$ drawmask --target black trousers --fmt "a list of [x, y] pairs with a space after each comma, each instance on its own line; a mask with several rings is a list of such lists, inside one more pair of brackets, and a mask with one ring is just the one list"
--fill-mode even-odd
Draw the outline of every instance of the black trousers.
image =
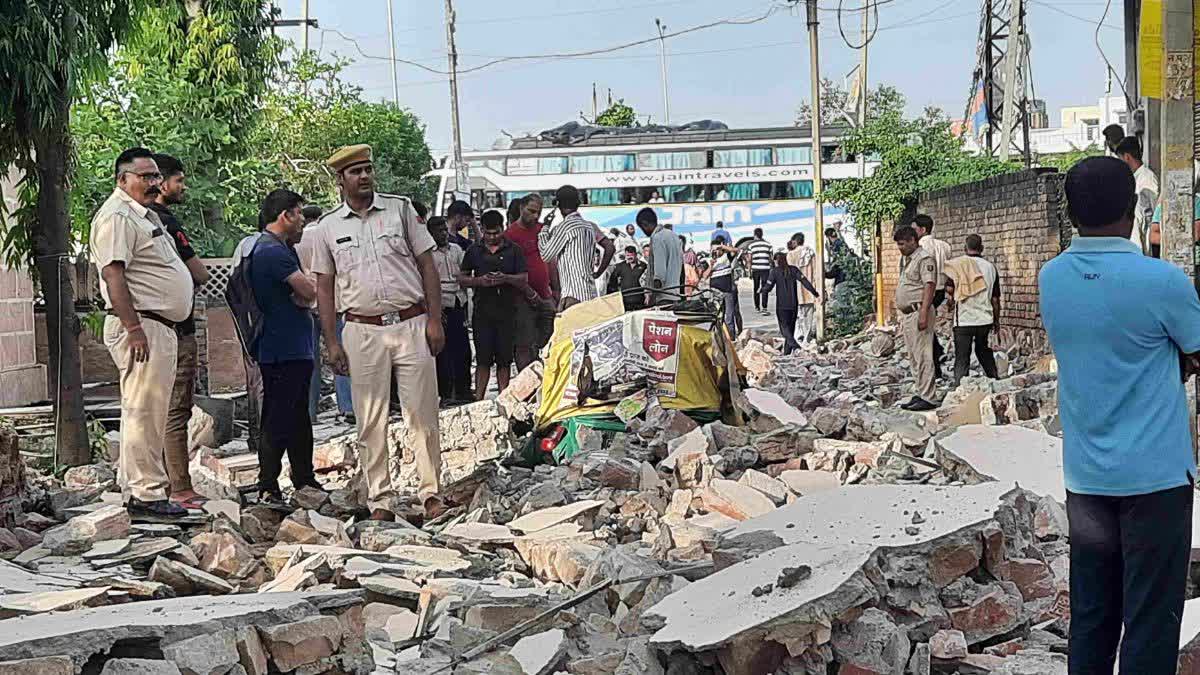
[[944, 349], [938, 339], [936, 331], [936, 311], [945, 301], [945, 289], [936, 291], [933, 300], [933, 310], [931, 320], [935, 322], [934, 330], [932, 331], [933, 351], [933, 355], [935, 378], [940, 379], [942, 376], [941, 361], [944, 356]]
[[795, 339], [796, 326], [798, 313], [798, 308], [784, 309], [779, 309], [777, 306], [776, 313], [779, 328], [784, 338], [785, 342], [783, 353], [786, 355], [799, 348], [799, 345]]
[[954, 327], [955, 353], [954, 377], [956, 386], [966, 376], [969, 371], [971, 351], [973, 344], [975, 354], [985, 374], [992, 379], [998, 379], [998, 373], [993, 351], [989, 346], [990, 325], [978, 326]]
[[466, 325], [467, 310], [466, 305], [444, 309], [446, 343], [444, 349], [436, 358], [439, 397], [452, 400], [469, 401], [474, 399], [471, 381], [471, 370], [472, 356], [470, 342]]
[[769, 308], [769, 292], [763, 290], [769, 278], [770, 270], [752, 270], [753, 289], [755, 308], [758, 310], [763, 310]]
[[292, 484], [298, 486], [312, 482], [314, 478], [312, 461], [313, 449], [312, 422], [309, 415], [308, 402], [313, 360], [259, 364], [263, 382], [262, 425], [262, 437], [259, 447], [259, 490], [278, 491], [278, 479], [282, 470], [282, 459], [286, 451], [289, 460]]
[[1172, 489], [1130, 497], [1108, 497], [1067, 493], [1070, 546], [1070, 605], [1069, 674], [1074, 675], [1111, 675], [1120, 643], [1120, 675], [1167, 675], [1176, 673], [1179, 639], [1190, 553], [1193, 491], [1191, 484]]

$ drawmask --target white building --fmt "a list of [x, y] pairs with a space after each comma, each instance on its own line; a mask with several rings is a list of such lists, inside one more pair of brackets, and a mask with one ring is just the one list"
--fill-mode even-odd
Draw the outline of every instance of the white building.
[[1128, 131], [1129, 117], [1125, 99], [1120, 96], [1107, 96], [1099, 99], [1096, 105], [1063, 107], [1060, 111], [1060, 124], [1058, 128], [1030, 129], [1030, 140], [1031, 150], [1036, 154], [1056, 154], [1082, 150], [1090, 146], [1103, 148], [1104, 141], [1102, 130], [1110, 124], [1119, 124]]

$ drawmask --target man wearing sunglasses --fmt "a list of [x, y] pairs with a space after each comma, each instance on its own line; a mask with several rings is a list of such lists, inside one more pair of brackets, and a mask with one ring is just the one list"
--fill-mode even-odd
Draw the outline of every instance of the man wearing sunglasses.
[[165, 430], [177, 363], [176, 324], [187, 319], [192, 310], [193, 280], [158, 215], [150, 207], [161, 192], [162, 176], [150, 150], [133, 147], [121, 153], [115, 163], [115, 189], [92, 220], [90, 239], [91, 257], [102, 279], [101, 290], [108, 315], [104, 327], [104, 341], [120, 373], [122, 440], [117, 472], [129, 510], [135, 514], [159, 516], [184, 516], [188, 511], [168, 500], [169, 481], [164, 458]]

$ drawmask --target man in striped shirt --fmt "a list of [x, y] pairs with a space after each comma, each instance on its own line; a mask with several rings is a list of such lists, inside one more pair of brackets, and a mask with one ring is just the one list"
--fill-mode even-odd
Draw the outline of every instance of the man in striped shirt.
[[[578, 189], [566, 184], [556, 191], [556, 204], [564, 219], [559, 224], [544, 227], [538, 237], [539, 249], [546, 263], [557, 263], [562, 292], [561, 309], [566, 309], [575, 304], [597, 298], [598, 294], [595, 282], [606, 270], [615, 252], [615, 247], [612, 241], [603, 235], [597, 225], [584, 219], [578, 212], [581, 201]], [[598, 245], [603, 251], [598, 268], [593, 265], [593, 254]]]
[[766, 282], [771, 272], [773, 247], [763, 239], [763, 232], [762, 228], [755, 228], [754, 233], [754, 239], [749, 245], [750, 265], [753, 282], [753, 288], [755, 309], [764, 315], [769, 314], [769, 292], [766, 288]]

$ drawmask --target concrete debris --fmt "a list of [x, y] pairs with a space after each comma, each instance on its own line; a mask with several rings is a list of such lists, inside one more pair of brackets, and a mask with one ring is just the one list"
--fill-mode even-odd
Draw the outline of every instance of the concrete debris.
[[[1063, 672], [1069, 586], [1069, 549], [1056, 414], [1056, 375], [1027, 372], [1039, 355], [1026, 348], [1009, 350], [1015, 376], [996, 381], [969, 377], [928, 414], [899, 410], [913, 386], [903, 345], [884, 328], [783, 356], [774, 331], [747, 330], [735, 346], [749, 378], [719, 420], [649, 401], [621, 414], [624, 431], [579, 427], [571, 459], [532, 465], [521, 455], [539, 405], [543, 371], [540, 361], [518, 373], [497, 399], [441, 410], [444, 516], [426, 522], [410, 500], [419, 483], [407, 427], [398, 414], [387, 431], [397, 521], [369, 521], [355, 431], [324, 412], [314, 421], [314, 466], [326, 491], [283, 484], [287, 508], [259, 506], [239, 492], [257, 481], [258, 461], [243, 439], [225, 440], [223, 403], [193, 420], [196, 434], [214, 443], [195, 448], [192, 481], [210, 499], [199, 514], [172, 524], [134, 522], [114, 499], [115, 473], [107, 462], [71, 469], [63, 481], [29, 472], [25, 482], [37, 505], [0, 527], [0, 629], [0, 674], [119, 673], [234, 675], [400, 672], [667, 675], [1012, 673]], [[1187, 603], [1180, 672], [1200, 674], [1200, 609]]]

